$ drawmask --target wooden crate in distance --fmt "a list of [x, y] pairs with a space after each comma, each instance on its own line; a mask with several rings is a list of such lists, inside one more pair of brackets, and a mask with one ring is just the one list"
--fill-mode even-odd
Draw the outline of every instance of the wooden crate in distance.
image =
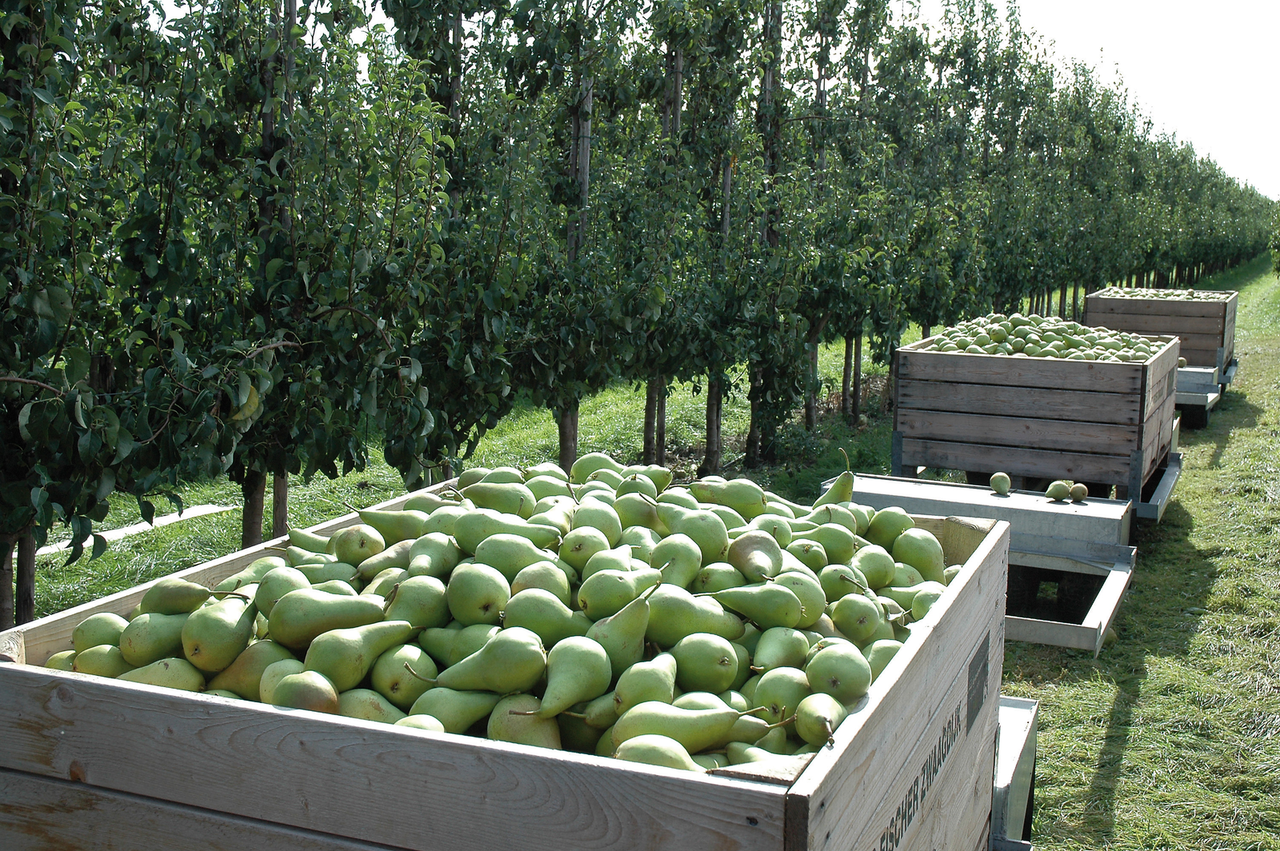
[[989, 475], [997, 470], [1028, 479], [1068, 479], [1117, 489], [1117, 497], [1139, 500], [1144, 486], [1164, 467], [1173, 445], [1176, 371], [1180, 344], [1175, 336], [1148, 337], [1158, 348], [1143, 362], [1105, 362], [922, 350], [931, 342], [926, 339], [897, 349], [892, 470], [894, 476], [915, 476], [921, 466]]
[[[483, 851], [516, 845], [529, 851], [720, 848], [801, 851], [824, 849], [985, 849], [988, 843], [1003, 646], [1009, 527], [1002, 521], [922, 517], [917, 522], [940, 536], [948, 561], [966, 566], [839, 730], [832, 746], [784, 773], [752, 774], [750, 769], [702, 775], [583, 755], [430, 732], [45, 669], [39, 664], [68, 645], [74, 624], [95, 611], [129, 612], [145, 592], [146, 584], [0, 634], [0, 845], [8, 851], [55, 848], [264, 848], [357, 851], [391, 848]], [[277, 540], [178, 573], [211, 586], [283, 541]], [[350, 515], [315, 529], [326, 535], [357, 519]]]
[[1185, 359], [1188, 366], [1216, 369], [1221, 378], [1234, 360], [1234, 336], [1238, 294], [1234, 291], [1197, 290], [1195, 299], [1173, 297], [1179, 290], [1161, 290], [1166, 295], [1142, 297], [1143, 290], [1125, 290], [1109, 287], [1087, 295], [1085, 302], [1084, 324], [1146, 335], [1172, 335], [1180, 338], [1180, 356]]

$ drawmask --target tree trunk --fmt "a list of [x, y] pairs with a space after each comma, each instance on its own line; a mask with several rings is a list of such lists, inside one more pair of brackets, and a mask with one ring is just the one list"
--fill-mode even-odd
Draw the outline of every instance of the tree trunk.
[[744, 466], [750, 469], [758, 468], [761, 463], [761, 445], [762, 435], [759, 421], [760, 413], [760, 398], [762, 393], [763, 381], [762, 371], [760, 367], [754, 367], [751, 372], [749, 396], [749, 405], [750, 413], [749, 428], [744, 447]]
[[719, 474], [721, 462], [721, 414], [722, 392], [721, 380], [718, 376], [708, 379], [706, 409], [706, 442], [704, 459], [698, 469], [698, 476]]
[[654, 464], [658, 455], [658, 421], [660, 400], [664, 393], [664, 381], [660, 378], [651, 378], [646, 385], [646, 395], [642, 462], [646, 464]]
[[28, 530], [18, 538], [15, 576], [16, 582], [15, 617], [16, 625], [27, 623], [35, 619], [35, 603], [36, 543], [32, 530]]
[[818, 384], [818, 346], [816, 341], [809, 348], [807, 353], [808, 357], [809, 386], [805, 400], [805, 429], [811, 432], [816, 429], [818, 416], [818, 405], [816, 385]]
[[14, 548], [17, 536], [13, 535], [0, 536], [0, 631], [9, 629], [15, 626], [15, 597]]
[[578, 455], [578, 436], [579, 400], [575, 399], [566, 404], [556, 412], [558, 426], [559, 448], [559, 464], [565, 472], [569, 472]]
[[850, 390], [851, 386], [853, 361], [853, 338], [846, 335], [842, 378], [840, 404], [840, 416], [847, 421], [852, 422]]
[[655, 432], [655, 459], [653, 463], [665, 466], [666, 420], [667, 387], [664, 379], [662, 386], [662, 391], [657, 401], [657, 412]]
[[853, 368], [853, 383], [851, 405], [850, 420], [853, 425], [857, 425], [861, 418], [861, 394], [862, 372], [862, 336], [861, 329], [859, 333], [854, 339]]
[[1067, 319], [1066, 305], [1066, 301], [1068, 288], [1067, 282], [1063, 281], [1060, 286], [1059, 292], [1058, 311], [1058, 318]]
[[243, 500], [241, 548], [247, 548], [263, 542], [262, 534], [265, 498], [266, 478], [264, 473], [250, 469], [245, 474], [245, 478], [241, 485]]
[[273, 475], [272, 534], [273, 538], [284, 536], [288, 530], [288, 506], [289, 482], [287, 473], [280, 475]]

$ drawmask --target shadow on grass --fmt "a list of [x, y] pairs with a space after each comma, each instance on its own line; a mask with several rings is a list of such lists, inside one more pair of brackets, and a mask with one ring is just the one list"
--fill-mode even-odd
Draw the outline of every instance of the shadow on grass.
[[1181, 430], [1179, 437], [1179, 446], [1187, 450], [1212, 445], [1212, 452], [1202, 465], [1208, 468], [1217, 468], [1221, 466], [1222, 455], [1233, 432], [1255, 428], [1264, 409], [1255, 404], [1242, 392], [1228, 390], [1209, 416], [1207, 425], [1202, 428]]
[[[1045, 805], [1035, 811], [1033, 835], [1040, 841], [1057, 837], [1085, 847], [1103, 847], [1116, 837], [1116, 789], [1122, 775], [1133, 776], [1133, 766], [1126, 764], [1136, 708], [1142, 699], [1151, 657], [1187, 656], [1217, 576], [1213, 552], [1200, 551], [1188, 540], [1195, 520], [1175, 498], [1159, 524], [1138, 523], [1130, 542], [1139, 549], [1131, 585], [1116, 620], [1117, 641], [1102, 650], [1097, 660], [1084, 652], [1013, 642], [1006, 646], [1006, 678], [1038, 685], [1052, 683], [1060, 688], [1085, 690], [1095, 682], [1112, 693], [1110, 708], [1083, 705], [1075, 716], [1067, 707], [1077, 705], [1074, 698], [1062, 704], [1063, 715], [1054, 716], [1054, 707], [1044, 713], [1041, 726], [1083, 743], [1101, 733], [1089, 782], [1074, 801], [1052, 802], [1052, 790], [1037, 795]], [[1055, 771], [1085, 771], [1087, 766], [1053, 765], [1042, 760], [1040, 774], [1051, 782]], [[1066, 812], [1081, 813], [1078, 822], [1064, 817]]]

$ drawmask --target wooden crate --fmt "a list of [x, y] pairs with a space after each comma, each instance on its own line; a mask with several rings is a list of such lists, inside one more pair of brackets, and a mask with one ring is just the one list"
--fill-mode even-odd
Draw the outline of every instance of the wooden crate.
[[[1135, 512], [1134, 501], [1092, 498], [1080, 503], [1049, 501], [1043, 493], [1013, 490], [1001, 496], [985, 486], [918, 479], [858, 474], [854, 480], [853, 501], [878, 509], [895, 505], [913, 514], [956, 515], [1001, 520], [1010, 523], [1009, 572], [1009, 597], [1006, 603], [1006, 639], [1088, 650], [1098, 656], [1129, 586], [1136, 559], [1136, 548], [1128, 545]], [[1084, 613], [1061, 613], [1056, 618], [1024, 610], [1023, 598], [1039, 577], [1057, 577], [1060, 591], [1070, 585], [1089, 595]], [[1088, 575], [1087, 581], [1073, 574]]]
[[1158, 347], [1146, 361], [1117, 363], [922, 350], [930, 341], [921, 341], [897, 349], [892, 474], [914, 476], [921, 467], [966, 471], [986, 475], [999, 470], [1016, 477], [1047, 480], [1063, 478], [1105, 487], [1116, 486], [1118, 498], [1139, 498], [1145, 485], [1163, 468], [1172, 448], [1175, 413], [1175, 388], [1179, 341], [1175, 336], [1149, 337]]
[[1136, 291], [1109, 287], [1088, 295], [1085, 300], [1084, 324], [1146, 335], [1175, 335], [1181, 340], [1180, 353], [1189, 366], [1216, 369], [1221, 377], [1234, 359], [1234, 337], [1238, 294], [1234, 291], [1218, 291], [1198, 290], [1197, 295], [1214, 297], [1210, 299], [1185, 299], [1121, 294]]
[[[1009, 528], [1001, 521], [922, 517], [917, 522], [940, 536], [948, 561], [964, 563], [964, 569], [835, 735], [834, 746], [784, 772], [753, 773], [749, 767], [707, 775], [406, 728], [39, 668], [50, 654], [68, 647], [74, 624], [95, 611], [129, 612], [149, 586], [143, 585], [0, 634], [0, 846], [9, 851], [56, 848], [294, 848], [373, 851], [382, 848], [482, 851], [516, 844], [523, 849], [756, 849], [780, 851], [857, 848], [984, 850], [988, 845], [1002, 660]], [[178, 573], [209, 585], [226, 577], [282, 541], [277, 540]], [[349, 515], [315, 529], [325, 535], [356, 521]]]

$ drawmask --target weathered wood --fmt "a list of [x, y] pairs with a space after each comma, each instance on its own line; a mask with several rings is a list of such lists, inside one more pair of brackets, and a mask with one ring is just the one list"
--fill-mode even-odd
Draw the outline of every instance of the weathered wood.
[[1089, 295], [1085, 301], [1084, 324], [1143, 334], [1175, 335], [1181, 339], [1181, 355], [1189, 365], [1224, 368], [1234, 357], [1235, 322], [1238, 303], [1238, 293], [1234, 291], [1216, 291], [1196, 290], [1198, 296], [1209, 295], [1213, 298], [1183, 299], [1164, 297], [1121, 296], [1113, 287]]
[[1142, 386], [1142, 364], [1092, 361], [1073, 361], [1055, 358], [1014, 358], [1009, 356], [945, 352], [916, 351], [909, 346], [898, 348], [899, 377], [973, 384], [992, 384], [1032, 388], [1087, 391], [1105, 393], [1127, 394], [1139, 392]]
[[966, 385], [958, 387], [955, 383], [904, 379], [899, 382], [898, 405], [905, 415], [907, 411], [919, 409], [923, 410], [960, 412], [1022, 410], [1034, 411], [1036, 418], [1073, 421], [1081, 419], [1080, 412], [1087, 408], [1094, 422], [1133, 425], [1139, 424], [1139, 400], [1136, 394], [1101, 394], [1085, 391], [1071, 391], [1056, 389], [1040, 389], [1009, 385]]
[[1039, 478], [1069, 478], [1076, 481], [1105, 482], [1127, 481], [1131, 461], [1128, 457], [1059, 452], [1049, 448], [1037, 449], [944, 441], [908, 439], [904, 436], [902, 443], [904, 466], [914, 464], [941, 469], [993, 472], [998, 469], [1010, 474]]
[[943, 439], [956, 442], [989, 444], [999, 447], [1014, 445], [1057, 447], [1063, 451], [1109, 454], [1135, 443], [1141, 433], [1138, 425], [1129, 426], [1093, 423], [1087, 430], [1082, 430], [1078, 421], [1047, 420], [1029, 417], [925, 411], [904, 411], [898, 416], [898, 429], [906, 438], [925, 439]]

